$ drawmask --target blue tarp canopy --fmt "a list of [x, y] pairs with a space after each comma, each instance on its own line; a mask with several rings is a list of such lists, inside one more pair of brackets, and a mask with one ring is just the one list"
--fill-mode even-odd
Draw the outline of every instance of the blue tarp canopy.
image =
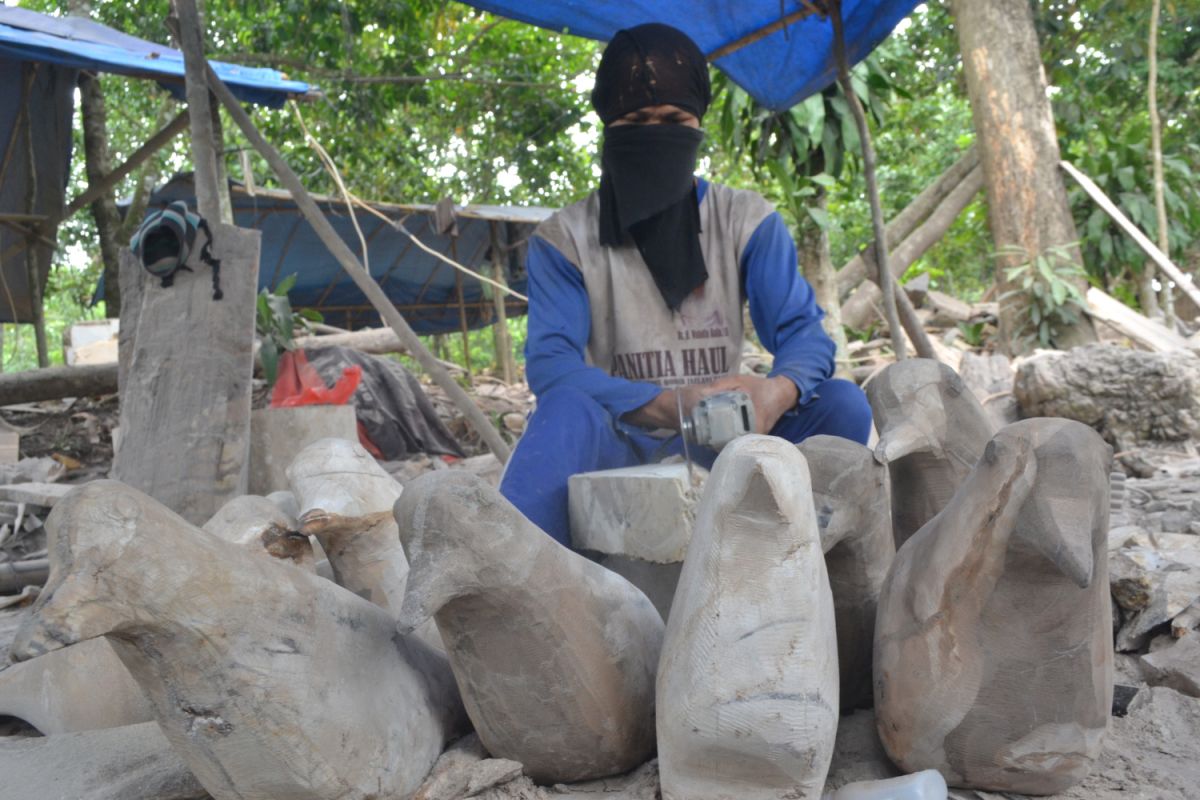
[[[87, 19], [70, 17], [60, 18], [0, 4], [0, 58], [47, 63], [75, 69], [84, 69], [157, 80], [178, 98], [183, 99], [184, 58], [180, 51], [134, 37]], [[287, 79], [278, 71], [210, 61], [212, 68], [240, 100], [278, 108], [291, 96], [302, 95], [309, 91], [308, 84]]]
[[[183, 97], [183, 61], [178, 51], [128, 35], [86, 19], [54, 17], [0, 4], [0, 322], [31, 322], [35, 320], [34, 281], [44, 290], [54, 254], [55, 223], [64, 212], [72, 144], [73, 99], [79, 69], [101, 71], [158, 81], [178, 97]], [[287, 80], [278, 71], [211, 62], [215, 71], [242, 101], [279, 107], [288, 97], [308, 93], [309, 84]], [[31, 250], [26, 243], [30, 232], [39, 236]]]
[[[467, 4], [506, 17], [579, 36], [606, 41], [618, 30], [647, 22], [664, 22], [685, 31], [722, 71], [764, 105], [776, 110], [787, 109], [831, 84], [836, 78], [832, 46], [832, 24], [817, 12], [811, 0], [538, 0], [466, 0]], [[921, 0], [841, 0], [848, 60], [852, 65], [866, 57]], [[750, 43], [747, 39], [781, 21], [790, 23]], [[722, 48], [745, 42], [743, 46], [719, 58], [712, 59]]]
[[[261, 189], [251, 195], [242, 184], [230, 183], [235, 225], [262, 231], [259, 287], [272, 289], [291, 274], [298, 276], [288, 295], [293, 307], [318, 309], [330, 324], [351, 329], [380, 324], [378, 314], [322, 243], [287, 192]], [[481, 281], [463, 273], [417, 246], [408, 235], [372, 214], [356, 208], [357, 220], [368, 245], [369, 270], [417, 333], [432, 334], [459, 331], [464, 323], [472, 330], [495, 322], [494, 303]], [[508, 286], [525, 295], [527, 283], [524, 267], [525, 242], [536, 225], [550, 215], [551, 209], [532, 207], [456, 206], [452, 218], [457, 235], [440, 234], [434, 205], [370, 204], [390, 220], [399, 222], [425, 245], [476, 272], [492, 277], [492, 236], [495, 232]], [[361, 255], [361, 244], [342, 200], [314, 195], [318, 206], [352, 251]], [[152, 195], [147, 210], [160, 208], [177, 199], [195, 207], [194, 185], [190, 174], [176, 176]], [[518, 316], [526, 312], [525, 302], [510, 296], [505, 303], [507, 315]]]

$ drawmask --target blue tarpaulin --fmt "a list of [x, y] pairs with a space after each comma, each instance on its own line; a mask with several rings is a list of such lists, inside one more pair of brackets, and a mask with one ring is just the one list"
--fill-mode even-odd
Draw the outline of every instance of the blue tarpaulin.
[[[828, 19], [814, 12], [810, 0], [528, 0], [466, 0], [469, 5], [500, 15], [573, 35], [606, 41], [618, 30], [647, 22], [664, 22], [685, 31], [708, 56], [790, 16], [801, 16], [796, 21], [713, 62], [762, 104], [777, 110], [787, 109], [831, 84], [836, 78], [832, 47], [832, 25]], [[848, 60], [852, 64], [865, 58], [921, 0], [842, 0], [842, 9]]]
[[[232, 183], [230, 192], [236, 226], [262, 230], [259, 287], [272, 289], [292, 273], [298, 278], [288, 294], [293, 307], [319, 309], [329, 324], [350, 328], [380, 324], [378, 314], [323, 244], [287, 192], [263, 189], [251, 194], [242, 184]], [[461, 272], [415, 245], [409, 235], [374, 215], [357, 208], [356, 217], [367, 243], [369, 270], [418, 334], [458, 332], [463, 324], [473, 330], [495, 321], [493, 301], [479, 280]], [[516, 291], [525, 294], [524, 245], [536, 224], [548, 217], [552, 210], [534, 207], [469, 206], [454, 208], [453, 220], [456, 235], [441, 234], [435, 220], [435, 206], [371, 203], [372, 207], [419, 238], [425, 245], [476, 272], [492, 277], [494, 230], [507, 284]], [[361, 245], [343, 201], [315, 196], [323, 213], [352, 251], [361, 256]], [[194, 186], [190, 174], [177, 176], [153, 194], [148, 209], [160, 208], [174, 200], [183, 200], [195, 208]], [[509, 316], [525, 314], [525, 302], [510, 296], [505, 305]]]
[[[87, 19], [53, 17], [16, 7], [0, 5], [0, 58], [47, 63], [70, 68], [98, 71], [156, 80], [182, 100], [184, 68], [182, 52], [134, 37]], [[291, 96], [306, 94], [309, 88], [308, 84], [287, 79], [278, 71], [210, 61], [212, 68], [240, 100], [278, 108]]]
[[[54, 224], [64, 212], [66, 184], [69, 176], [72, 142], [73, 99], [79, 69], [106, 72], [156, 80], [177, 96], [183, 98], [183, 61], [179, 51], [133, 37], [86, 19], [54, 17], [0, 4], [0, 283], [0, 322], [33, 322], [35, 308], [32, 275], [36, 275], [38, 286], [44, 290], [53, 255]], [[308, 93], [309, 84], [288, 80], [275, 70], [250, 68], [210, 61], [215, 71], [242, 101], [280, 107], [288, 97]], [[32, 249], [26, 244], [30, 232], [39, 234]]]

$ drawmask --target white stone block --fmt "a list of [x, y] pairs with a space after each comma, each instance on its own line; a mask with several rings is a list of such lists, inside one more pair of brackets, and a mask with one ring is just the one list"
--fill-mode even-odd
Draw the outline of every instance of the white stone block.
[[686, 464], [681, 463], [648, 465], [577, 474], [569, 479], [569, 510], [573, 544], [577, 548], [613, 555], [621, 555], [661, 564], [670, 564], [683, 562], [690, 541], [699, 494], [706, 471], [695, 467], [696, 485], [692, 487]]
[[286, 469], [303, 449], [316, 441], [330, 437], [358, 441], [356, 418], [354, 407], [350, 405], [308, 405], [289, 408], [269, 408], [253, 411], [251, 418], [251, 436], [249, 478], [249, 493], [264, 496], [275, 491], [290, 489]]

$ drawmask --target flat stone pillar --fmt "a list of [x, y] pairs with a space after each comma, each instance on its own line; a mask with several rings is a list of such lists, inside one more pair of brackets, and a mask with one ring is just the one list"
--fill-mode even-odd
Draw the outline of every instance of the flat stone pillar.
[[691, 537], [696, 507], [707, 471], [698, 467], [694, 468], [696, 479], [693, 487], [685, 463], [647, 465], [577, 474], [569, 479], [569, 508], [572, 542], [576, 549], [598, 554], [600, 563], [624, 577], [644, 592], [666, 620]]
[[249, 493], [265, 496], [273, 492], [291, 489], [285, 470], [303, 449], [316, 441], [327, 438], [338, 438], [358, 442], [356, 415], [352, 405], [309, 405], [289, 408], [267, 408], [254, 411], [251, 416], [251, 431]]

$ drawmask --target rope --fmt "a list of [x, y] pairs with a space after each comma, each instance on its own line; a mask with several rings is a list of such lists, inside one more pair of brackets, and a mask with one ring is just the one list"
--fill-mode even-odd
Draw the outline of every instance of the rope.
[[307, 139], [317, 153], [323, 165], [333, 178], [346, 205], [351, 210], [350, 217], [362, 245], [364, 266], [368, 267], [366, 242], [353, 211], [355, 205], [380, 219], [394, 229], [405, 234], [422, 250], [459, 271], [527, 303], [529, 298], [505, 285], [469, 268], [428, 246], [405, 227], [402, 220], [393, 220], [349, 191], [345, 186], [340, 174], [328, 154], [306, 127], [298, 105], [294, 101], [290, 102]]

